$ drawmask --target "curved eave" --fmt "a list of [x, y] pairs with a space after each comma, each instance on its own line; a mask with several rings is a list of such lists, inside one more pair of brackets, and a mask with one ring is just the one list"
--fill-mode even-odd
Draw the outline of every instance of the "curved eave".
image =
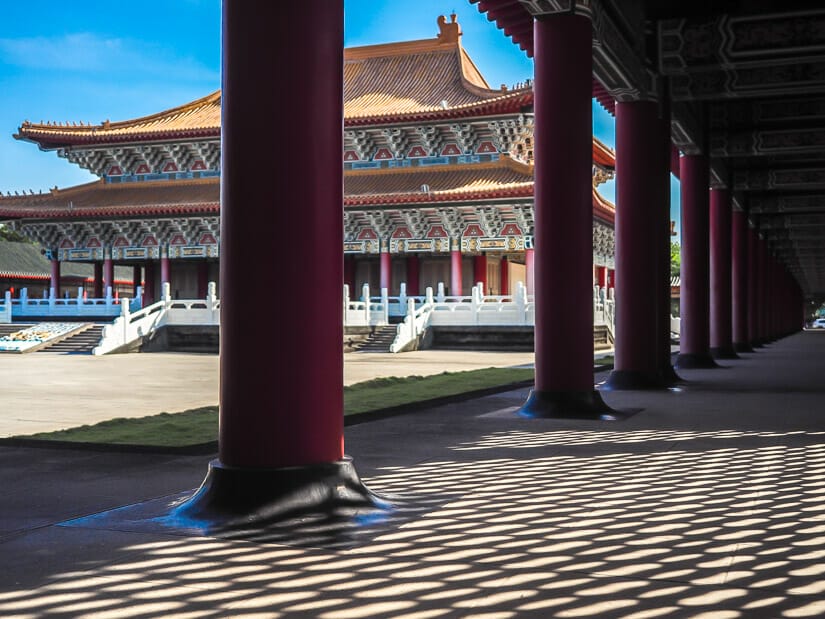
[[119, 143], [125, 143], [155, 141], [190, 140], [195, 140], [212, 138], [219, 139], [221, 134], [220, 127], [207, 127], [209, 128], [178, 130], [152, 131], [140, 133], [108, 134], [89, 134], [77, 135], [40, 132], [36, 130], [25, 132], [14, 134], [15, 139], [31, 142], [37, 144], [41, 150], [52, 150], [60, 148], [75, 146], [85, 146], [98, 144], [105, 145]]
[[[533, 17], [518, 0], [469, 0], [471, 4], [476, 4], [478, 11], [486, 16], [488, 20], [494, 22], [497, 28], [503, 31], [504, 35], [512, 40], [529, 58], [533, 57], [534, 46], [533, 35]], [[615, 115], [615, 100], [597, 80], [593, 79], [592, 96], [610, 115]]]
[[533, 198], [533, 183], [525, 183], [514, 187], [498, 189], [488, 189], [472, 191], [441, 191], [425, 193], [371, 194], [355, 197], [345, 197], [344, 204], [345, 208], [350, 207], [407, 204], [425, 204], [461, 202], [484, 200], [497, 201], [509, 199]]
[[611, 226], [615, 226], [615, 218], [616, 210], [614, 205], [599, 194], [595, 188], [593, 191], [593, 211], [594, 217]]
[[7, 220], [15, 220], [90, 219], [175, 215], [208, 214], [218, 214], [220, 210], [219, 203], [193, 203], [171, 205], [167, 204], [90, 208], [76, 208], [46, 209], [34, 211], [32, 209], [20, 210], [0, 208], [0, 221]]
[[445, 109], [435, 108], [399, 114], [389, 114], [353, 117], [345, 117], [344, 122], [345, 127], [370, 125], [397, 124], [408, 122], [435, 121], [469, 117], [521, 112], [523, 107], [533, 105], [533, 91], [528, 91], [477, 103]]

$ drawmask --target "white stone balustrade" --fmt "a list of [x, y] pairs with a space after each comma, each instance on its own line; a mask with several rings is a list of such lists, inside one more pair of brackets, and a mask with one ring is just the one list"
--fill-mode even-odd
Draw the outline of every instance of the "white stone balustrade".
[[[21, 289], [19, 298], [4, 302], [6, 312], [10, 311], [13, 317], [24, 320], [30, 317], [52, 318], [57, 317], [65, 318], [106, 317], [114, 318], [120, 314], [120, 300], [113, 297], [112, 288], [107, 286], [106, 295], [102, 298], [86, 298], [83, 287], [78, 287], [74, 297], [70, 297], [67, 292], [65, 297], [61, 298], [56, 295], [56, 291], [53, 287], [41, 298], [34, 298], [29, 296], [27, 288]], [[132, 310], [140, 307], [141, 300], [140, 295], [130, 301]], [[0, 313], [0, 323], [4, 320]]]

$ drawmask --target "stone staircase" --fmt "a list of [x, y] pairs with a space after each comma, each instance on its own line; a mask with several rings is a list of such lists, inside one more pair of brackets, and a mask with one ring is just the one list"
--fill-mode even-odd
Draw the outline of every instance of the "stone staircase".
[[355, 352], [380, 353], [389, 353], [389, 348], [395, 338], [397, 330], [397, 326], [393, 324], [380, 327], [376, 327], [369, 337], [361, 343], [355, 348]]
[[606, 325], [594, 325], [594, 350], [597, 351], [613, 348], [613, 341]]
[[104, 325], [90, 324], [85, 329], [55, 343], [37, 350], [36, 352], [41, 352], [71, 354], [91, 354], [93, 349], [97, 346], [101, 338]]
[[6, 336], [18, 331], [26, 328], [32, 326], [31, 324], [13, 323], [0, 323], [0, 337]]

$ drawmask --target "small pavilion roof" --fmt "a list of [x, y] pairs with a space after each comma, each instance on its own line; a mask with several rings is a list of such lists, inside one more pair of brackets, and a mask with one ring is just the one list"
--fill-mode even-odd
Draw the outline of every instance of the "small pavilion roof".
[[[345, 125], [359, 125], [444, 119], [517, 112], [533, 103], [533, 94], [530, 85], [514, 90], [490, 88], [460, 42], [460, 27], [453, 14], [449, 22], [443, 16], [438, 19], [439, 32], [436, 38], [344, 49]], [[180, 139], [216, 138], [220, 136], [220, 117], [221, 94], [219, 90], [195, 101], [148, 116], [116, 122], [107, 120], [99, 124], [38, 123], [24, 122], [14, 137], [36, 143], [45, 150], [68, 146]]]

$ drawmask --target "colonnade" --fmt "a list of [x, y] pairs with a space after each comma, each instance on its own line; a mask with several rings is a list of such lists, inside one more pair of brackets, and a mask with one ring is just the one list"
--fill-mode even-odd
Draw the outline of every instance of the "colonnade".
[[[224, 1], [223, 6], [221, 333], [219, 454], [200, 493], [182, 508], [190, 515], [223, 514], [227, 502], [240, 510], [307, 479], [344, 475], [343, 403], [340, 305], [330, 303], [278, 303], [277, 295], [312, 280], [315, 290], [338, 290], [343, 280], [343, 172], [341, 163], [343, 110], [343, 0], [311, 0], [277, 5], [266, 0]], [[561, 13], [534, 20], [535, 248], [527, 261], [535, 282], [535, 388], [520, 410], [523, 415], [616, 419], [593, 385], [591, 23], [589, 16]], [[615, 387], [658, 386], [670, 381], [669, 328], [663, 324], [669, 237], [668, 174], [671, 162], [668, 112], [661, 100], [620, 103], [617, 112], [618, 189], [616, 298], [620, 340], [616, 342]], [[726, 281], [724, 269], [732, 270], [732, 305], [738, 313], [734, 330], [714, 323], [713, 350], [758, 343], [799, 326], [799, 289], [771, 257], [755, 229], [745, 231], [748, 256], [743, 260], [743, 218], [732, 217], [732, 268], [723, 260], [709, 260], [709, 250], [724, 251], [724, 241], [709, 247], [708, 232], [726, 224], [709, 216], [708, 158], [700, 154], [681, 157], [683, 204], [683, 360], [709, 360], [711, 349], [708, 288], [712, 263], [715, 284]], [[296, 266], [291, 243], [272, 243], [271, 230], [302, 230], [301, 244], [316, 248]], [[311, 166], [271, 143], [319, 143]], [[714, 297], [714, 316], [732, 315], [724, 295]], [[300, 209], [272, 208], [272, 186], [278, 187], [281, 204], [302, 204]], [[289, 363], [261, 362], [259, 350], [274, 351]], [[254, 329], [258, 324], [308, 325], [312, 328]], [[304, 22], [312, 14], [313, 37], [293, 25]], [[260, 123], [261, 118], [301, 118], [288, 124]], [[743, 310], [746, 316], [748, 342], [725, 340], [743, 335]], [[452, 253], [453, 282], [459, 282], [460, 263]], [[246, 303], [251, 288], [261, 291], [257, 304]], [[718, 194], [718, 209], [729, 208], [728, 196]], [[289, 484], [261, 481], [288, 475]], [[250, 270], [248, 264], [270, 264], [270, 269]], [[245, 491], [244, 479], [255, 486]]]

